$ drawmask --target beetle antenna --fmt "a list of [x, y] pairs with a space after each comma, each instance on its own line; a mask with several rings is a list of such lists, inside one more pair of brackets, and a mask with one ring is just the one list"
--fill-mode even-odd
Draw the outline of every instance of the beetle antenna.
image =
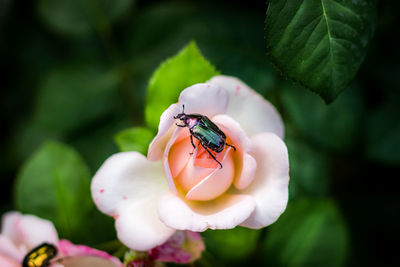
[[183, 103], [182, 107], [183, 105], [183, 109], [182, 113], [184, 113], [184, 109], [185, 105]]

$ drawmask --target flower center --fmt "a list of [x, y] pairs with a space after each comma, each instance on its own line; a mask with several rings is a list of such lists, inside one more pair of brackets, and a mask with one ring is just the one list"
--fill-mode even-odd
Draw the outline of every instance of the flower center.
[[[205, 149], [202, 145], [197, 145], [197, 151], [195, 151], [194, 166], [196, 166], [204, 168], [210, 168], [214, 169], [218, 167], [219, 169], [219, 165], [218, 162], [209, 154], [211, 153], [220, 163], [222, 161], [226, 152], [226, 149], [219, 153], [217, 153], [209, 149], [210, 153]], [[199, 143], [198, 140], [197, 143]]]

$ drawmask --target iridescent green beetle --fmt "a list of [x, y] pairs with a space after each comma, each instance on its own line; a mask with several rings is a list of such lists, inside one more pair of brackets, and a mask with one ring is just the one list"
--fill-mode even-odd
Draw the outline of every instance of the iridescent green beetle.
[[182, 127], [188, 127], [190, 132], [190, 138], [193, 148], [195, 148], [193, 141], [193, 136], [198, 139], [200, 143], [203, 147], [215, 161], [219, 164], [221, 169], [223, 167], [222, 165], [211, 152], [209, 149], [218, 153], [222, 152], [225, 146], [231, 146], [236, 152], [236, 148], [232, 145], [226, 143], [226, 136], [223, 131], [206, 116], [199, 114], [184, 114], [184, 106], [183, 104], [183, 111], [174, 117], [174, 119], [179, 119], [184, 123], [181, 125], [176, 123], [177, 126]]
[[57, 254], [57, 249], [54, 245], [46, 243], [43, 243], [38, 246], [34, 248], [29, 252], [27, 254], [24, 258], [23, 260], [22, 267], [46, 267], [50, 265], [50, 260], [54, 258]]

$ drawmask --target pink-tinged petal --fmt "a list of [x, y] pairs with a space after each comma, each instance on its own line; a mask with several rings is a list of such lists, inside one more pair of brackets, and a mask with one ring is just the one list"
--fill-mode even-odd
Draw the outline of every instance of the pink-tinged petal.
[[142, 251], [146, 251], [164, 243], [166, 241], [174, 234], [175, 229], [170, 228], [160, 221], [157, 212], [157, 200], [152, 200], [149, 199], [145, 200], [139, 200], [136, 202], [130, 202], [129, 205], [125, 206], [118, 210], [119, 215], [116, 221], [116, 226], [118, 239], [128, 247], [134, 250]]
[[[25, 246], [21, 246], [17, 247], [11, 240], [6, 237], [2, 235], [0, 235], [0, 256], [2, 255], [17, 260], [18, 262], [22, 261], [23, 258], [28, 251]], [[0, 266], [4, 266], [2, 265], [0, 264]]]
[[[186, 191], [190, 191], [190, 190], [204, 179], [212, 174], [215, 170], [220, 168], [219, 164], [213, 159], [205, 149], [201, 146], [196, 145], [196, 148], [193, 153], [189, 160], [182, 171], [174, 178], [177, 183]], [[226, 155], [229, 155], [225, 151], [216, 154], [216, 159], [221, 162], [223, 162]], [[170, 154], [170, 161], [173, 165], [175, 159]], [[182, 154], [188, 151], [180, 151]], [[186, 140], [186, 142], [190, 143], [189, 139]]]
[[206, 116], [211, 117], [217, 114], [221, 114], [225, 113], [228, 105], [229, 96], [226, 90], [218, 86], [212, 84], [205, 83], [201, 84], [196, 84], [187, 88], [181, 92], [179, 99], [179, 106], [185, 105], [185, 113], [189, 114], [192, 113], [199, 113]]
[[44, 242], [55, 244], [58, 242], [58, 235], [56, 230], [52, 222], [32, 215], [24, 215], [20, 223], [18, 231], [20, 231], [21, 236], [24, 237], [24, 242], [28, 248], [32, 248], [37, 246]]
[[120, 267], [124, 266], [120, 263], [118, 264], [112, 261], [102, 258], [103, 257], [92, 256], [88, 255], [90, 256], [81, 256], [67, 257], [62, 259], [60, 263], [54, 263], [49, 266], [52, 267], [93, 267], [91, 266], [100, 267]]
[[[165, 149], [163, 158], [163, 162], [165, 177], [168, 183], [169, 188], [172, 193], [177, 193], [177, 191], [174, 180], [174, 174], [181, 171], [180, 169], [184, 166], [181, 164], [187, 162], [189, 154], [181, 153], [184, 151], [175, 151], [175, 143], [179, 144], [187, 135], [187, 131], [181, 128], [176, 127], [171, 138], [168, 143]], [[172, 158], [172, 162], [169, 161], [170, 158], [169, 155], [172, 151], [177, 158], [176, 159]], [[180, 148], [186, 149], [189, 147], [184, 146]], [[175, 152], [179, 153], [178, 156]]]
[[[84, 245], [76, 245], [67, 240], [60, 240], [57, 245], [58, 249], [58, 258], [70, 258], [72, 257], [80, 259], [79, 264], [85, 258], [100, 258], [101, 261], [98, 259], [98, 263], [102, 262], [109, 265], [103, 265], [106, 266], [118, 266], [122, 267], [122, 263], [118, 259], [103, 251], [98, 250]], [[84, 266], [83, 264], [78, 266]]]
[[186, 242], [184, 243], [183, 248], [184, 249], [192, 254], [191, 262], [192, 262], [200, 258], [203, 251], [204, 251], [205, 247], [204, 241], [199, 233], [190, 231], [185, 231], [186, 238]]
[[189, 138], [190, 136], [189, 130], [185, 130], [180, 131], [179, 135], [187, 138], [177, 138], [173, 144], [167, 149], [166, 153], [168, 153], [168, 163], [172, 177], [177, 177], [181, 172], [187, 164], [189, 160], [192, 156], [191, 154], [194, 150]]
[[209, 83], [217, 85], [223, 88], [229, 92], [229, 104], [226, 113], [239, 123], [248, 135], [250, 137], [263, 132], [273, 132], [281, 138], [284, 136], [284, 127], [280, 116], [276, 109], [266, 100], [260, 95], [237, 78], [225, 76], [217, 76], [211, 79]]
[[30, 249], [44, 242], [52, 243], [54, 244], [58, 242], [58, 235], [56, 230], [52, 222], [40, 218], [33, 215], [23, 215], [18, 212], [7, 212], [3, 217], [2, 230], [2, 234], [7, 237], [11, 240], [18, 246], [23, 245]]
[[264, 227], [276, 221], [286, 208], [288, 197], [289, 169], [288, 153], [285, 144], [279, 137], [272, 133], [264, 133], [252, 137], [253, 149], [252, 156], [257, 160], [257, 168], [254, 180], [250, 186], [241, 192], [249, 194], [253, 196], [256, 202], [256, 208], [249, 218], [240, 225], [256, 229]]
[[1, 232], [1, 234], [4, 236], [9, 239], [13, 242], [18, 245], [22, 243], [23, 242], [21, 234], [21, 232], [17, 230], [18, 227], [23, 216], [22, 214], [16, 211], [6, 212], [2, 217]]
[[149, 146], [148, 154], [147, 156], [150, 161], [156, 161], [161, 160], [166, 146], [174, 131], [175, 127], [175, 121], [174, 116], [181, 112], [181, 107], [176, 104], [172, 104], [168, 109], [163, 112], [160, 118], [160, 123], [158, 128], [158, 132], [156, 136], [152, 141]]
[[248, 154], [252, 149], [252, 144], [250, 140], [244, 131], [237, 122], [227, 115], [218, 115], [213, 117], [213, 121], [219, 125], [224, 132], [230, 139], [233, 144], [236, 148], [236, 151], [234, 152], [235, 158], [235, 175], [233, 183], [236, 188], [240, 190], [245, 188], [253, 181], [255, 172], [257, 165], [256, 161], [252, 156]]
[[115, 154], [107, 159], [100, 168], [92, 179], [91, 188], [92, 196], [97, 207], [104, 213], [114, 217], [117, 208], [124, 203], [129, 202], [147, 200], [151, 200], [158, 198], [159, 194], [168, 191], [168, 187], [166, 182], [161, 163], [148, 161], [143, 155], [137, 152], [123, 152]]
[[[230, 186], [233, 180], [234, 174], [234, 163], [232, 157], [232, 151], [233, 149], [229, 147], [226, 151], [224, 157], [222, 161], [220, 161], [223, 166], [222, 170], [218, 165], [211, 174], [206, 177], [190, 189], [190, 191], [186, 194], [185, 198], [189, 200], [198, 200], [202, 201], [211, 200], [219, 196], [225, 192]], [[189, 170], [188, 173], [183, 173], [184, 177], [188, 177], [189, 178], [196, 175], [196, 172], [192, 169], [196, 168], [196, 167], [189, 163], [185, 169], [185, 171], [191, 168], [192, 172], [191, 176]]]
[[118, 237], [127, 246], [135, 250], [147, 250], [163, 243], [174, 233], [174, 230], [167, 227], [159, 220], [156, 206], [160, 196], [169, 191], [163, 170], [161, 162], [150, 162], [142, 154], [135, 152], [126, 152], [116, 154], [109, 158], [101, 167], [93, 178], [91, 188], [93, 198], [98, 208], [103, 212], [115, 218]]
[[250, 154], [246, 153], [243, 156], [243, 166], [240, 175], [235, 179], [233, 184], [237, 189], [242, 190], [244, 189], [251, 184], [254, 179], [256, 170], [257, 168], [257, 162]]
[[180, 230], [188, 230], [198, 232], [202, 232], [209, 228], [212, 229], [229, 229], [233, 228], [248, 218], [255, 208], [254, 198], [246, 195], [234, 195], [224, 194], [220, 197], [214, 200], [204, 202], [202, 201], [185, 201], [174, 194], [170, 193], [161, 198], [158, 205], [158, 211], [160, 219], [167, 225], [172, 228]]
[[177, 231], [174, 235], [163, 244], [149, 251], [149, 259], [165, 262], [171, 262], [183, 264], [189, 263], [194, 261], [200, 257], [202, 252], [205, 248], [204, 243], [199, 233], [188, 231]]
[[19, 267], [21, 266], [20, 263], [12, 258], [8, 257], [5, 256], [0, 254], [0, 266], [5, 267]]
[[149, 251], [149, 255], [150, 259], [155, 260], [163, 261], [164, 262], [187, 263], [190, 261], [191, 257], [190, 253], [180, 248], [183, 244], [185, 240], [185, 236], [184, 231], [176, 231], [174, 235], [169, 238], [165, 243], [161, 245], [156, 247]]

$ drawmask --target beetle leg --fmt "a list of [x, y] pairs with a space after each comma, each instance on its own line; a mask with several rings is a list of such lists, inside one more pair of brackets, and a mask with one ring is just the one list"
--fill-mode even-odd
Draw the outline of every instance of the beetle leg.
[[233, 148], [234, 150], [235, 152], [236, 150], [235, 146], [231, 145], [227, 143], [225, 143], [225, 145]]
[[176, 122], [176, 126], [181, 127], [186, 127], [186, 125], [181, 125], [177, 123]]
[[211, 153], [209, 149], [201, 143], [203, 147], [215, 161], [219, 164], [221, 169], [223, 168], [222, 164], [217, 160], [215, 156]]
[[193, 147], [193, 151], [190, 153], [188, 154], [193, 155], [194, 151], [196, 147], [194, 144], [193, 140], [193, 136], [191, 134], [190, 136], [190, 140]]

